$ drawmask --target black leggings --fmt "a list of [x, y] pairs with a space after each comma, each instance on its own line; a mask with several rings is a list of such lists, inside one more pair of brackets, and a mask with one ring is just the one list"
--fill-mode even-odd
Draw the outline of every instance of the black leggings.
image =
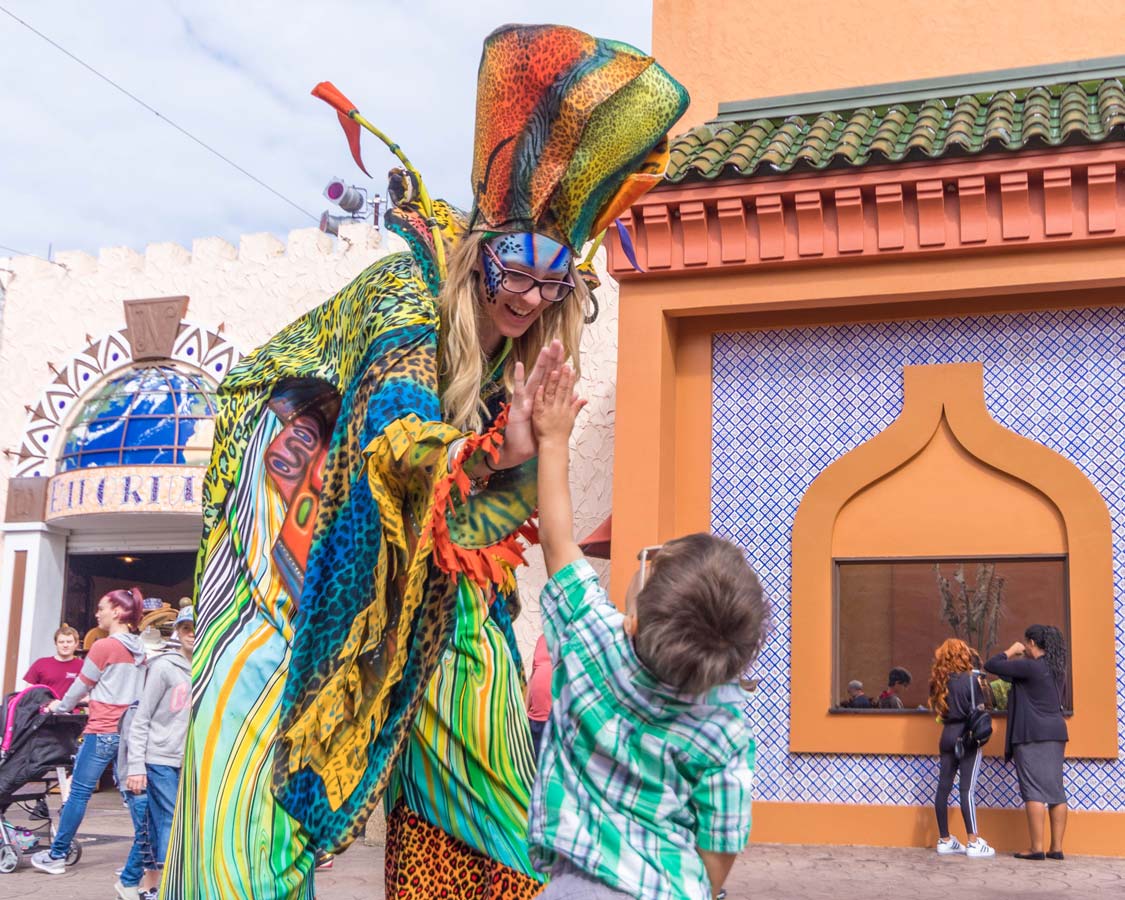
[[941, 752], [940, 757], [939, 781], [934, 803], [940, 837], [949, 837], [948, 818], [948, 798], [953, 785], [955, 775], [959, 774], [960, 802], [963, 819], [969, 834], [978, 834], [974, 798], [974, 792], [979, 771], [983, 749], [979, 748], [974, 752], [970, 753], [958, 762], [953, 752]]

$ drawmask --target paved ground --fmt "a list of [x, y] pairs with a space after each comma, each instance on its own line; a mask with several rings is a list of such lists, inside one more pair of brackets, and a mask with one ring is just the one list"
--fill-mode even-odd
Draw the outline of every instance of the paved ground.
[[[1075, 856], [1064, 862], [1029, 863], [1002, 856], [992, 860], [971, 860], [961, 857], [939, 858], [931, 851], [849, 847], [754, 845], [737, 861], [727, 888], [731, 900], [973, 900], [1041, 900], [1101, 898], [1125, 898], [1125, 860]], [[48, 876], [23, 863], [15, 873], [0, 876], [0, 900], [23, 898], [113, 899], [114, 870], [123, 863], [131, 838], [128, 815], [111, 792], [95, 796], [85, 823], [83, 860], [63, 876]], [[381, 874], [383, 861], [382, 847], [354, 845], [336, 861], [333, 869], [318, 876], [318, 900], [384, 900]], [[22, 821], [14, 809], [11, 819]]]

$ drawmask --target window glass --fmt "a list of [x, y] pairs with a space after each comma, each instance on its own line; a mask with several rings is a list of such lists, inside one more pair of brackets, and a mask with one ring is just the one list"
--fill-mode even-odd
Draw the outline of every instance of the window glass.
[[[982, 661], [1021, 640], [1028, 625], [1041, 624], [1059, 627], [1069, 648], [1069, 627], [1066, 562], [1064, 557], [1002, 558], [982, 559], [836, 560], [836, 643], [834, 708], [854, 710], [879, 709], [925, 709], [933, 654], [936, 647], [949, 637], [961, 638], [979, 653]], [[998, 708], [1005, 708], [1006, 685], [991, 677]], [[1068, 682], [1064, 706], [1072, 707]]]
[[209, 419], [215, 412], [213, 387], [200, 375], [168, 365], [146, 365], [114, 376], [91, 393], [68, 430], [59, 463], [59, 471], [91, 466], [183, 464], [183, 449], [204, 419]]
[[160, 417], [134, 416], [128, 419], [125, 438], [125, 446], [129, 449], [137, 449], [173, 445], [175, 440], [176, 419], [171, 416]]

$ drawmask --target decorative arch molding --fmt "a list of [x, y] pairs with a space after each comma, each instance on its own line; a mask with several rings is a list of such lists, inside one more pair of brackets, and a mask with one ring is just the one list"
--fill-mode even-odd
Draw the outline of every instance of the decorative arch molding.
[[[56, 377], [42, 392], [35, 406], [26, 406], [28, 415], [12, 477], [48, 477], [53, 474], [52, 462], [58, 454], [58, 444], [65, 422], [90, 391], [113, 373], [134, 365], [135, 359], [126, 328], [121, 328], [90, 342], [86, 348], [73, 356], [60, 368], [48, 364]], [[169, 359], [183, 363], [201, 372], [217, 384], [242, 355], [238, 348], [219, 333], [187, 320], [180, 321]]]
[[[981, 363], [904, 367], [904, 403], [899, 417], [885, 430], [827, 467], [808, 489], [794, 519], [792, 542], [792, 672], [790, 749], [794, 752], [907, 754], [932, 754], [937, 736], [930, 715], [856, 716], [830, 714], [834, 649], [833, 542], [840, 513], [864, 490], [912, 463], [945, 427], [973, 460], [1038, 492], [1058, 511], [1064, 532], [1068, 563], [1075, 712], [1070, 724], [1069, 756], [1116, 759], [1118, 753], [1114, 671], [1114, 614], [1111, 519], [1103, 497], [1073, 463], [1046, 447], [1010, 431], [991, 418], [985, 403]], [[998, 723], [997, 736], [988, 747], [991, 753], [1003, 752], [1003, 725]]]

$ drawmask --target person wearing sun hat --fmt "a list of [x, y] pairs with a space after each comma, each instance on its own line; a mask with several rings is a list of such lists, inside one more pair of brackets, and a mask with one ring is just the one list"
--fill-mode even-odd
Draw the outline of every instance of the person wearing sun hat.
[[[667, 159], [666, 133], [687, 106], [687, 93], [651, 58], [624, 44], [549, 25], [501, 27], [486, 39], [480, 67], [470, 216], [430, 197], [424, 183], [394, 142], [403, 168], [392, 171], [387, 228], [404, 237], [410, 250], [381, 259], [327, 302], [290, 325], [234, 368], [219, 388], [215, 443], [205, 489], [204, 533], [197, 589], [200, 643], [178, 821], [167, 860], [162, 897], [309, 898], [317, 852], [338, 853], [360, 834], [376, 802], [390, 806], [386, 874], [389, 897], [463, 896], [488, 883], [494, 897], [531, 898], [542, 886], [527, 857], [527, 807], [534, 766], [512, 621], [518, 609], [513, 568], [523, 561], [518, 537], [536, 505], [531, 399], [545, 375], [569, 357], [575, 362], [590, 296], [579, 268], [584, 245], [660, 178]], [[323, 82], [314, 93], [334, 106], [360, 165], [358, 122], [382, 137], [334, 86]]]

